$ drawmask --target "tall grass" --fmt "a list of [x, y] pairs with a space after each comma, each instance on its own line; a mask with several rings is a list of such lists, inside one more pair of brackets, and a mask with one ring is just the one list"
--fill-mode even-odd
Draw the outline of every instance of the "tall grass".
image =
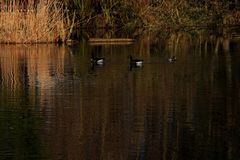
[[65, 15], [63, 5], [58, 0], [44, 1], [42, 0], [37, 3], [30, 3], [31, 1], [26, 5], [19, 4], [17, 0], [7, 1], [9, 3], [1, 3], [0, 16], [0, 43], [45, 43], [62, 41], [66, 41], [72, 25], [71, 23], [67, 24], [65, 21]]

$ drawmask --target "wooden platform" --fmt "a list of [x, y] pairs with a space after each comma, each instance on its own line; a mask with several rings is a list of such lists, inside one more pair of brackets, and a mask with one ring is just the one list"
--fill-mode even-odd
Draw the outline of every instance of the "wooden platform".
[[122, 45], [131, 44], [134, 42], [134, 39], [126, 38], [91, 38], [87, 41], [91, 44], [96, 45], [100, 44], [98, 45], [103, 44], [117, 44], [121, 45], [122, 43]]

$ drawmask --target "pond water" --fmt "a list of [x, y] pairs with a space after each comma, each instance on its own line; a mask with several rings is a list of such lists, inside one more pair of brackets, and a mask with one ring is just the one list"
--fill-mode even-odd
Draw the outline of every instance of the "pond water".
[[[240, 158], [240, 53], [240, 39], [209, 35], [201, 36], [191, 35], [184, 33], [178, 33], [169, 36], [165, 39], [158, 39], [148, 36], [141, 38], [132, 44], [114, 44], [96, 45], [83, 41], [72, 46], [59, 46], [51, 44], [31, 45], [0, 45], [0, 159], [10, 159], [25, 160], [29, 159], [54, 160], [95, 160], [99, 159], [110, 160], [133, 160], [206, 159], [224, 159], [235, 160]], [[128, 55], [145, 60], [142, 68], [137, 68], [129, 66]], [[91, 54], [105, 58], [105, 65], [99, 66], [90, 64]], [[168, 62], [168, 57], [176, 56], [177, 60], [173, 63]]]

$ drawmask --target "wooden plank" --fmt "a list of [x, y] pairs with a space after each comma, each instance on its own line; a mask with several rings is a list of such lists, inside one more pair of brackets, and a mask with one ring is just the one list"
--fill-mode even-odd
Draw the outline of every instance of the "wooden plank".
[[90, 45], [97, 45], [95, 46], [100, 45], [130, 45], [134, 43], [132, 42], [89, 42]]
[[135, 39], [125, 38], [90, 38], [88, 41], [92, 43], [109, 43], [120, 42], [118, 43], [123, 42], [123, 43], [126, 42], [133, 42], [134, 40]]

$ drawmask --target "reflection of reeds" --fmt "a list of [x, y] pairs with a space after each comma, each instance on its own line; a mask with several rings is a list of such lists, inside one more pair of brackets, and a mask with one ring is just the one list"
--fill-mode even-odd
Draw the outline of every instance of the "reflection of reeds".
[[[14, 95], [18, 96], [22, 90], [22, 88], [28, 89], [29, 93], [35, 94], [36, 88], [40, 95], [46, 95], [48, 91], [47, 89], [55, 86], [56, 79], [61, 79], [64, 71], [64, 61], [65, 47], [59, 47], [55, 45], [47, 45], [49, 44], [39, 46], [39, 45], [24, 45], [18, 44], [20, 45], [0, 45], [0, 69], [1, 89], [6, 88], [6, 94]], [[52, 77], [52, 75], [53, 74], [56, 76]]]
[[62, 4], [55, 0], [52, 1], [41, 1], [38, 3], [31, 1], [26, 5], [18, 4], [17, 1], [11, 1], [11, 3], [6, 3], [1, 2], [0, 15], [0, 43], [41, 43], [61, 41], [65, 41], [67, 34], [67, 28], [64, 23], [64, 17]]

